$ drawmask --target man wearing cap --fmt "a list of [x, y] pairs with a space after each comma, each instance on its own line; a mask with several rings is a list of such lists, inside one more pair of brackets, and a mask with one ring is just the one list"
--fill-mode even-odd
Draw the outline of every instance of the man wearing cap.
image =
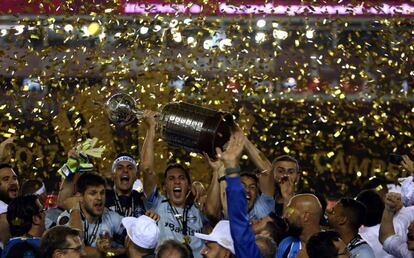
[[232, 238], [230, 231], [230, 226], [229, 221], [225, 220], [220, 220], [214, 228], [210, 235], [195, 233], [195, 237], [205, 240], [205, 245], [201, 252], [202, 257], [207, 258], [230, 258], [235, 257], [235, 253], [234, 246]]
[[106, 190], [106, 202], [105, 206], [109, 209], [116, 212], [122, 216], [126, 217], [127, 216], [138, 217], [146, 213], [143, 201], [143, 194], [132, 187], [137, 178], [137, 163], [131, 155], [124, 153], [120, 153], [113, 162], [112, 168], [114, 185], [113, 190]]
[[125, 246], [128, 257], [139, 258], [151, 258], [155, 257], [155, 249], [158, 243], [159, 236], [160, 232], [155, 220], [145, 215], [143, 215], [138, 218], [131, 217], [127, 217], [122, 219], [122, 223], [125, 228], [127, 232], [127, 236], [125, 240]]

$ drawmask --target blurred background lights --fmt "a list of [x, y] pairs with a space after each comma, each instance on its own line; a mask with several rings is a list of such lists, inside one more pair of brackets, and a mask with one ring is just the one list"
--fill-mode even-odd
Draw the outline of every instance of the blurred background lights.
[[192, 48], [197, 46], [197, 42], [195, 38], [191, 36], [190, 35], [187, 39], [187, 43], [191, 48], [192, 46]]
[[182, 34], [180, 32], [176, 32], [174, 33], [173, 34], [173, 40], [178, 43], [182, 41]]
[[16, 32], [15, 31], [14, 35], [19, 35], [23, 33], [25, 28], [25, 26], [23, 25], [17, 25], [13, 27]]
[[288, 36], [288, 32], [287, 32], [283, 30], [281, 30], [275, 29], [273, 32], [274, 39], [275, 38], [283, 40], [287, 38]]
[[203, 44], [203, 48], [207, 50], [211, 48], [212, 48], [213, 44], [213, 41], [210, 39], [208, 39], [204, 41]]
[[159, 25], [155, 25], [153, 29], [154, 32], [156, 32], [160, 31], [162, 27]]
[[144, 26], [140, 28], [140, 32], [141, 34], [145, 34], [148, 33], [149, 29], [148, 27]]
[[294, 79], [296, 78], [290, 77], [289, 78], [288, 77], [284, 83], [283, 81], [283, 86], [287, 88], [291, 88], [296, 86], [297, 85], [297, 81]]
[[258, 29], [259, 28], [262, 28], [266, 26], [266, 21], [263, 19], [259, 19], [256, 24], [257, 24]]
[[231, 39], [226, 38], [226, 39], [221, 40], [219, 44], [220, 51], [221, 50], [223, 50], [224, 51], [226, 47], [230, 47], [232, 46], [232, 42]]
[[306, 38], [311, 39], [314, 37], [314, 30], [312, 29], [308, 29], [305, 34]]
[[71, 24], [67, 24], [64, 26], [64, 30], [68, 33], [72, 32], [74, 29], [74, 28]]
[[257, 34], [256, 32], [255, 39], [257, 43], [263, 43], [266, 39], [266, 34], [262, 32], [258, 32]]
[[100, 24], [96, 22], [92, 22], [92, 24], [91, 22], [87, 28], [87, 30], [90, 36], [94, 36], [98, 35], [101, 31], [101, 27]]

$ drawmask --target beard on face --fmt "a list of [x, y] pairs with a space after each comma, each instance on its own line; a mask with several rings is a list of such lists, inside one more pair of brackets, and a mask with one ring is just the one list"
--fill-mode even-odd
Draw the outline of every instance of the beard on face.
[[288, 235], [299, 238], [299, 237], [302, 233], [303, 231], [303, 227], [298, 226], [293, 224], [294, 223], [290, 223], [288, 224], [288, 228], [287, 235]]
[[12, 200], [11, 199], [7, 190], [0, 189], [0, 200], [6, 203], [8, 203]]
[[84, 208], [86, 212], [90, 215], [94, 217], [98, 217], [102, 215], [101, 213], [96, 213], [94, 210], [94, 206], [92, 203], [91, 205], [87, 203], [84, 203]]

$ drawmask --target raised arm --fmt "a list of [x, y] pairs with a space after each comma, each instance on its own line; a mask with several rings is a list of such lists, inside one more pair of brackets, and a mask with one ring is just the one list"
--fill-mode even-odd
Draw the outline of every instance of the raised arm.
[[245, 143], [244, 148], [248, 155], [250, 159], [260, 171], [260, 174], [258, 175], [259, 181], [259, 185], [261, 192], [269, 196], [274, 196], [275, 192], [274, 180], [271, 163], [256, 146], [252, 143], [246, 138], [246, 142]]
[[240, 174], [239, 161], [240, 157], [243, 150], [246, 139], [240, 128], [236, 128], [233, 132], [227, 148], [224, 152], [218, 149], [218, 157], [223, 161], [225, 169], [227, 185], [226, 191], [228, 203], [232, 203], [228, 207], [228, 218], [229, 216], [231, 234], [234, 242], [236, 257], [245, 258], [258, 257], [258, 258], [262, 257], [255, 240], [255, 236], [250, 226], [250, 223], [248, 217], [246, 194], [241, 182], [239, 172]]
[[219, 180], [221, 173], [220, 171], [224, 172], [224, 167], [223, 163], [219, 160], [214, 161], [210, 159], [210, 157], [204, 152], [204, 157], [209, 164], [212, 169], [212, 177], [210, 185], [207, 192], [207, 198], [205, 203], [203, 213], [204, 211], [205, 215], [214, 220], [218, 220], [221, 215], [222, 206], [221, 199], [222, 192], [221, 194], [220, 184]]
[[143, 175], [143, 189], [146, 196], [150, 196], [154, 190], [157, 184], [156, 174], [154, 170], [154, 145], [156, 129], [156, 123], [155, 118], [159, 113], [149, 110], [145, 110], [143, 116], [143, 121], [146, 127], [146, 134], [140, 154], [141, 156], [140, 170]]
[[387, 238], [393, 235], [395, 235], [395, 231], [393, 223], [393, 218], [395, 213], [402, 207], [401, 196], [400, 194], [391, 192], [387, 194], [385, 200], [385, 207], [382, 218], [379, 231], [379, 240], [383, 245]]

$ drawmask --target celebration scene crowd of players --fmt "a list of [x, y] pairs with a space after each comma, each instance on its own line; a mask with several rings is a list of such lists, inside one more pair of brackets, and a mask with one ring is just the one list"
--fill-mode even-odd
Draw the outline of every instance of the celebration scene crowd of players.
[[[301, 175], [300, 162], [291, 156], [285, 155], [269, 160], [249, 141], [240, 128], [235, 125], [228, 143], [221, 149], [216, 150], [216, 157], [204, 156], [211, 169], [211, 182], [206, 188], [199, 182], [193, 182], [190, 169], [180, 164], [166, 164], [164, 172], [154, 171], [154, 146], [157, 140], [155, 112], [146, 110], [142, 121], [146, 127], [146, 136], [141, 148], [139, 160], [127, 153], [122, 153], [113, 158], [112, 173], [112, 182], [107, 182], [94, 168], [86, 156], [72, 151], [68, 153], [68, 163], [61, 168], [62, 179], [56, 207], [47, 209], [46, 190], [43, 181], [35, 179], [20, 182], [7, 154], [13, 143], [13, 137], [0, 144], [0, 228], [1, 257], [164, 257], [221, 257], [245, 257], [282, 258], [303, 257], [316, 258], [347, 257], [370, 258], [400, 257], [405, 258], [414, 257], [414, 184], [412, 176], [405, 178], [400, 186], [390, 185], [378, 178], [370, 179], [356, 196], [343, 196], [331, 207], [327, 207], [327, 200], [320, 194], [300, 188]], [[239, 166], [241, 154], [246, 154], [257, 167], [255, 171], [244, 171]], [[399, 166], [412, 174], [414, 170], [413, 161], [405, 154]]]

